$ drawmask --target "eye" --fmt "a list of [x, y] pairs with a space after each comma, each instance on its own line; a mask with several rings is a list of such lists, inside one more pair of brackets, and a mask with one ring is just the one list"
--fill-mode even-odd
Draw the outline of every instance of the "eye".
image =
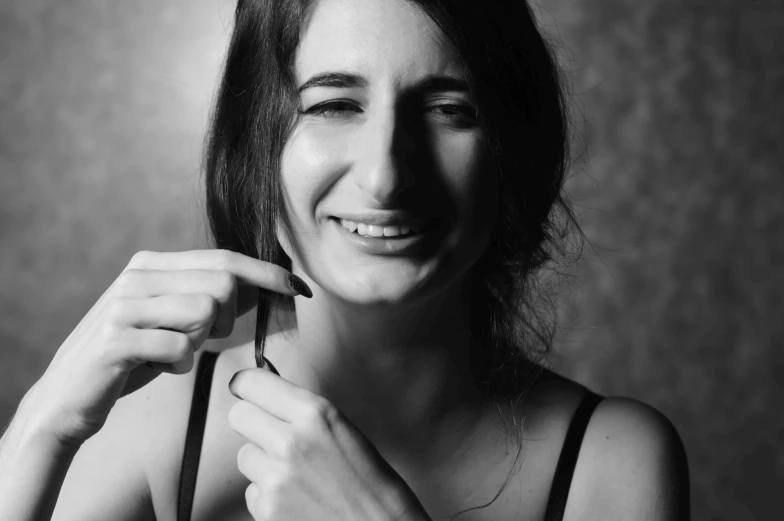
[[463, 126], [470, 126], [477, 123], [478, 118], [477, 111], [472, 107], [463, 104], [445, 103], [443, 104], [433, 105], [429, 108], [441, 118], [458, 125]]
[[352, 103], [344, 101], [332, 101], [318, 104], [303, 112], [300, 114], [331, 116], [335, 116], [344, 115], [348, 112], [360, 112], [359, 108]]
[[442, 111], [442, 114], [449, 116], [464, 115], [467, 113], [467, 108], [459, 105], [453, 104], [440, 104], [442, 105], [437, 105], [431, 108]]

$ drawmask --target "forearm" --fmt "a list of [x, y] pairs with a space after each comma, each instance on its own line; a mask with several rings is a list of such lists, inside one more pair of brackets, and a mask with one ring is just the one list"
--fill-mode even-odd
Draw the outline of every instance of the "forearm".
[[51, 517], [67, 472], [78, 449], [64, 446], [41, 430], [32, 428], [23, 416], [17, 415], [11, 423], [0, 441], [0, 518], [4, 521], [49, 521]]

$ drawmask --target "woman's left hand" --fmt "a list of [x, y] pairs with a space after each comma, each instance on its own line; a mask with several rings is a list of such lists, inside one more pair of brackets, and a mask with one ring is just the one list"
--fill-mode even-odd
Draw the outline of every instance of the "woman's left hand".
[[328, 400], [261, 368], [249, 368], [236, 373], [229, 384], [229, 389], [239, 400], [229, 411], [228, 418], [231, 428], [250, 441], [238, 451], [238, 468], [251, 482], [246, 491], [246, 502], [250, 513], [256, 521], [285, 520], [310, 521], [425, 521], [430, 519], [414, 493], [365, 436]]

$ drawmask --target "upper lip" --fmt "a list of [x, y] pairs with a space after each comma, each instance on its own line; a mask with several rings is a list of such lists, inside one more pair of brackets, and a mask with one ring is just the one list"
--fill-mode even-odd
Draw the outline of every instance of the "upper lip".
[[374, 213], [352, 214], [345, 213], [341, 215], [333, 216], [338, 219], [343, 219], [360, 224], [374, 225], [379, 226], [395, 226], [417, 224], [424, 224], [429, 221], [427, 218], [415, 217], [410, 214], [404, 213], [397, 213], [393, 214], [387, 213]]

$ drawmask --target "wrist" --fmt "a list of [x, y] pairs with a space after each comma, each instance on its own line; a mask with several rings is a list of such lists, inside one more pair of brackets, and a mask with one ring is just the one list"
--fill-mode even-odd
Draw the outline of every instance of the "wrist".
[[11, 423], [0, 444], [0, 517], [4, 519], [50, 519], [69, 468], [77, 452], [76, 448], [63, 444], [48, 431], [31, 428], [31, 424], [22, 416], [17, 416]]
[[17, 411], [3, 436], [1, 448], [5, 452], [34, 448], [52, 455], [65, 457], [72, 456], [81, 448], [82, 443], [75, 440], [70, 440], [58, 435], [58, 431], [53, 422], [47, 421], [47, 414], [35, 406], [31, 400], [26, 396], [19, 405]]

